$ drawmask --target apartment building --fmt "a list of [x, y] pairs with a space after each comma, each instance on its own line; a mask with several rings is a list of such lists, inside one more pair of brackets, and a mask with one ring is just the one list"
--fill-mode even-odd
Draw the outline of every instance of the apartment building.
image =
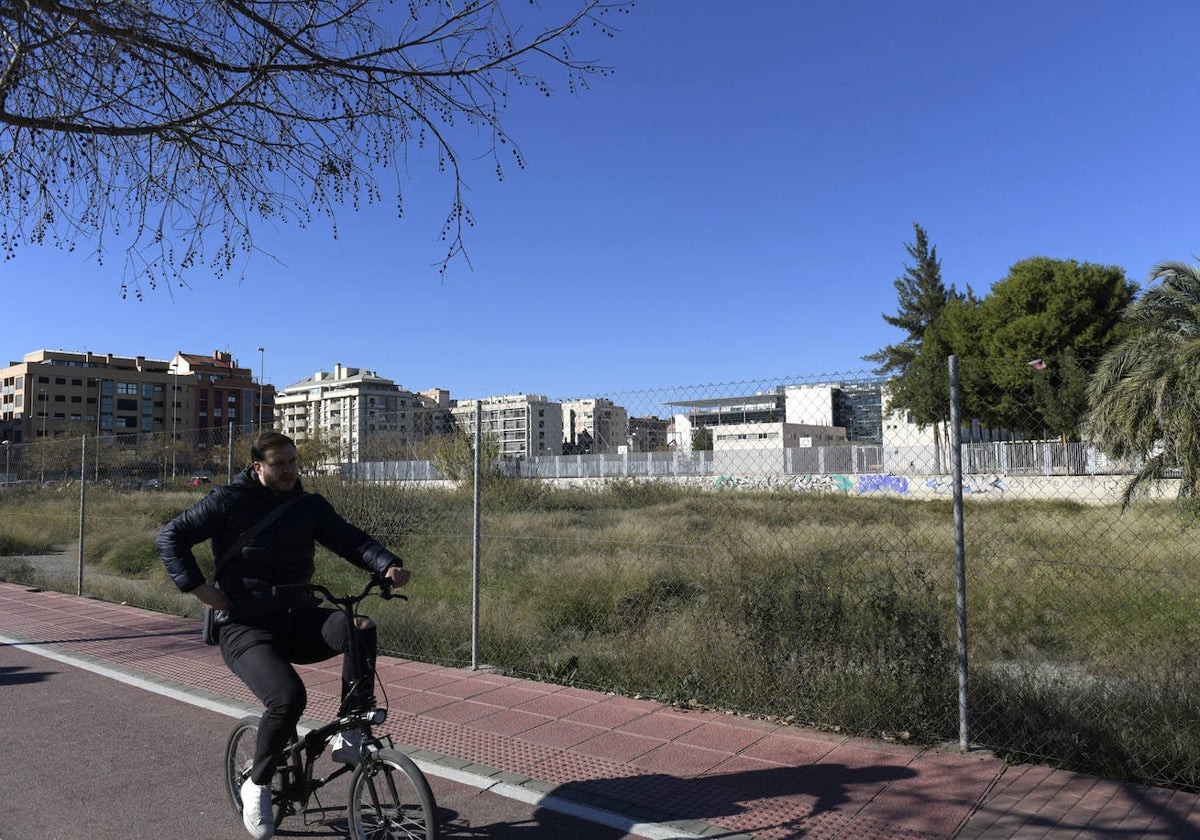
[[325, 457], [332, 461], [359, 461], [370, 454], [371, 442], [389, 441], [396, 449], [409, 446], [417, 440], [423, 413], [422, 401], [418, 396], [397, 386], [394, 381], [380, 376], [375, 372], [340, 364], [335, 364], [332, 372], [318, 371], [312, 376], [284, 388], [275, 397], [275, 427], [298, 441], [319, 441], [329, 447]]
[[173, 373], [172, 392], [179, 392], [172, 408], [177, 414], [172, 424], [180, 433], [192, 430], [227, 429], [230, 424], [247, 433], [260, 428], [270, 428], [273, 424], [275, 387], [255, 380], [251, 369], [238, 366], [230, 353], [217, 350], [206, 356], [178, 351], [170, 364]]
[[518, 394], [477, 399], [454, 401], [451, 410], [457, 426], [468, 435], [474, 436], [476, 404], [480, 406], [482, 432], [495, 438], [499, 445], [499, 456], [506, 458], [561, 454], [563, 435], [563, 411], [560, 403], [548, 400], [545, 396]]
[[173, 377], [169, 361], [86, 352], [39, 350], [25, 355], [22, 361], [12, 361], [0, 371], [0, 437], [15, 444], [60, 435], [143, 433], [165, 432], [171, 428], [172, 408], [167, 405]]
[[419, 438], [433, 438], [449, 434], [455, 429], [455, 421], [451, 410], [452, 402], [449, 389], [433, 388], [416, 393], [423, 410], [419, 418], [416, 431]]
[[628, 445], [629, 421], [627, 410], [605, 398], [589, 398], [562, 401], [563, 454], [609, 454], [618, 452], [620, 447]]
[[630, 452], [654, 452], [667, 450], [669, 441], [669, 427], [672, 421], [654, 416], [632, 417], [628, 419], [628, 444]]

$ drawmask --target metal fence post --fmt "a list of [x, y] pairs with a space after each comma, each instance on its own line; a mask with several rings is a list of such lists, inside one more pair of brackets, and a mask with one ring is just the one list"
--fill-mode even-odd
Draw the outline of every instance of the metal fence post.
[[482, 416], [481, 401], [476, 401], [475, 408], [474, 448], [473, 459], [474, 484], [473, 491], [472, 575], [472, 635], [471, 650], [472, 670], [479, 670], [480, 581], [481, 496], [482, 470]]
[[959, 695], [958, 699], [960, 748], [964, 751], [969, 748], [968, 710], [968, 667], [966, 582], [963, 510], [962, 453], [962, 427], [960, 415], [959, 358], [952, 354], [949, 358], [949, 404], [951, 456], [953, 491], [953, 510], [956, 572], [956, 597]]
[[80, 500], [78, 546], [77, 596], [83, 596], [84, 552], [86, 509], [87, 462], [87, 434], [82, 436], [82, 445], [80, 468]]
[[228, 446], [227, 469], [227, 484], [231, 484], [234, 473], [234, 423], [230, 421], [228, 429]]

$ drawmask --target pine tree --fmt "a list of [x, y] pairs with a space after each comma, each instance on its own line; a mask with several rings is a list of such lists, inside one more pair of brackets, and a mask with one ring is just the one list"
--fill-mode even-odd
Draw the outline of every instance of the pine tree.
[[917, 357], [925, 335], [953, 293], [942, 282], [940, 261], [937, 256], [936, 246], [930, 247], [927, 233], [921, 225], [914, 222], [915, 241], [904, 246], [915, 264], [906, 266], [903, 274], [893, 281], [898, 294], [898, 308], [895, 315], [881, 314], [885, 322], [906, 332], [906, 336], [897, 344], [887, 346], [862, 358], [877, 365], [875, 372], [880, 375], [904, 376]]

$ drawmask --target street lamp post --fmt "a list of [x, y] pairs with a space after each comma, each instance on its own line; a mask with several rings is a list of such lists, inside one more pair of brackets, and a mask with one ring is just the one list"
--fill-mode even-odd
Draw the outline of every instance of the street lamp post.
[[44, 472], [47, 428], [46, 428], [48, 412], [47, 397], [45, 389], [39, 391], [39, 402], [41, 402], [42, 418], [41, 440], [39, 448], [40, 450], [40, 474], [39, 483], [44, 485], [45, 481], [45, 470]]
[[5, 453], [5, 461], [6, 465], [4, 482], [6, 486], [11, 484], [10, 457], [10, 453], [11, 441], [4, 439], [0, 444], [4, 447]]
[[263, 410], [264, 388], [265, 362], [265, 348], [260, 346], [258, 350], [260, 353], [260, 369], [259, 388], [258, 411], [258, 432], [263, 432]]
[[172, 469], [171, 476], [173, 481], [176, 477], [177, 426], [178, 400], [178, 360], [179, 356], [177, 351], [177, 354], [171, 365], [173, 375], [172, 406], [172, 434], [171, 439], [172, 461]]

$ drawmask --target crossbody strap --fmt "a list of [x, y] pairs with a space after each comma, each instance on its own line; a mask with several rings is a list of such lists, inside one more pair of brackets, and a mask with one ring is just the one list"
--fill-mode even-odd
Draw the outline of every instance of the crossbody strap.
[[245, 546], [274, 522], [284, 513], [308, 494], [305, 493], [290, 499], [271, 510], [252, 526], [241, 534], [232, 546], [225, 551], [214, 567], [214, 581], [219, 579], [220, 575], [227, 563], [240, 554]]

